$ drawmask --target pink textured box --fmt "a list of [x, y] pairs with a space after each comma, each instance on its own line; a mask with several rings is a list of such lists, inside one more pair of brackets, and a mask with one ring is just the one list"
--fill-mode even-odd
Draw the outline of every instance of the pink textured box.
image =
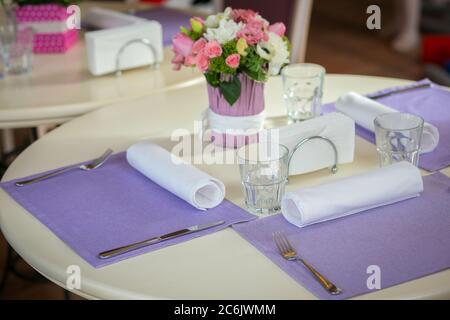
[[20, 27], [32, 27], [35, 31], [33, 42], [33, 49], [34, 53], [61, 53], [65, 52], [75, 44], [78, 38], [78, 30], [74, 29], [69, 29], [67, 26], [67, 19], [71, 16], [67, 12], [66, 7], [55, 4], [43, 4], [39, 5], [30, 5], [20, 6], [16, 11], [16, 18]]

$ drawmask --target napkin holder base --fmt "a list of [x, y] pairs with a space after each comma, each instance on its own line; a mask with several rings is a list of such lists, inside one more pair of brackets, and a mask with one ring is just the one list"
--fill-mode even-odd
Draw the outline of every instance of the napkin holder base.
[[295, 153], [301, 149], [304, 145], [310, 141], [315, 140], [321, 140], [327, 143], [332, 147], [334, 154], [334, 164], [331, 168], [330, 170], [332, 174], [336, 174], [338, 170], [338, 153], [336, 145], [329, 139], [325, 137], [321, 136], [313, 136], [306, 138], [299, 141], [290, 154], [288, 160], [288, 174], [291, 161]]

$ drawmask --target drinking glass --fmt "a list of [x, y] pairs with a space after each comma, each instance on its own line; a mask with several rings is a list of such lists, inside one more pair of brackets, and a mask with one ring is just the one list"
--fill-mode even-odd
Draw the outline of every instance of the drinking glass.
[[6, 55], [7, 66], [7, 70], [8, 74], [20, 74], [30, 72], [32, 67], [33, 49], [33, 41], [34, 33], [33, 29], [28, 27], [22, 30], [18, 30], [15, 38], [13, 42], [9, 47], [8, 51]]
[[267, 146], [262, 144], [251, 144], [238, 149], [238, 160], [240, 171], [242, 185], [244, 190], [245, 200], [245, 204], [250, 211], [256, 214], [270, 214], [279, 212], [281, 209], [281, 203], [288, 177], [288, 161], [289, 151], [284, 145], [271, 145]]
[[9, 54], [11, 45], [15, 42], [17, 30], [17, 27], [15, 13], [15, 5], [6, 5], [1, 4], [0, 7], [0, 59], [2, 62], [3, 67], [1, 71], [2, 75], [4, 75], [7, 73], [9, 64]]
[[296, 122], [310, 119], [321, 115], [321, 103], [323, 91], [323, 82], [326, 71], [322, 66], [315, 64], [304, 64], [292, 64], [287, 66], [282, 69], [282, 77], [285, 103], [287, 108], [288, 117], [291, 122]]
[[424, 121], [421, 117], [415, 115], [404, 113], [395, 113], [380, 114], [374, 121], [375, 127], [376, 144], [379, 157], [380, 166], [386, 166], [397, 162], [406, 161], [411, 163], [416, 166], [418, 165]]

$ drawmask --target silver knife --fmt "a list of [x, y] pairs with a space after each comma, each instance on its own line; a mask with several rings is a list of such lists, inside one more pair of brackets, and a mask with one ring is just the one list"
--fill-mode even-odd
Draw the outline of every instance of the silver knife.
[[408, 87], [401, 89], [396, 90], [389, 92], [382, 93], [374, 95], [371, 95], [369, 98], [374, 100], [389, 96], [410, 91], [416, 90], [418, 89], [431, 87], [431, 83], [422, 83], [424, 84], [413, 85], [415, 86]]
[[189, 234], [197, 232], [214, 227], [221, 225], [225, 223], [225, 221], [219, 221], [211, 223], [192, 226], [188, 228], [179, 230], [166, 234], [135, 243], [99, 253], [98, 256], [101, 259], [106, 259], [122, 254], [141, 248], [178, 237]]

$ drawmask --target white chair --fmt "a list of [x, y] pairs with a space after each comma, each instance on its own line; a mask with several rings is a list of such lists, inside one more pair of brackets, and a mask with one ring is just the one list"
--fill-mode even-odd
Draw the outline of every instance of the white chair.
[[292, 45], [291, 62], [296, 63], [304, 62], [306, 52], [309, 29], [310, 20], [313, 4], [313, 0], [272, 1], [257, 1], [221, 0], [213, 0], [214, 11], [217, 12], [223, 11], [225, 7], [230, 6], [234, 8], [252, 9], [259, 12], [270, 20], [271, 9], [276, 8], [278, 12], [282, 12], [279, 7], [286, 7], [285, 12], [291, 12], [290, 16], [281, 17], [281, 21], [285, 22], [288, 28], [287, 33]]

